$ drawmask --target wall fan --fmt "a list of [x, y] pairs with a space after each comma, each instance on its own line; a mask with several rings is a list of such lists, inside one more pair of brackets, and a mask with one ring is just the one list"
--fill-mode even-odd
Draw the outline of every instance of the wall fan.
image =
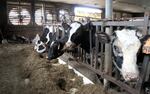
[[28, 9], [20, 5], [20, 2], [18, 6], [14, 6], [13, 9], [12, 7], [9, 13], [9, 20], [11, 24], [16, 25], [28, 25], [30, 23], [30, 19], [31, 19], [29, 11], [27, 10]]

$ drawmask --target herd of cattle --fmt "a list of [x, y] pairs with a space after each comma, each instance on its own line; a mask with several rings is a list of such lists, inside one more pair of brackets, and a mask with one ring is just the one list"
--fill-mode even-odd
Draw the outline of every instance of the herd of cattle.
[[[47, 52], [48, 54], [48, 58], [46, 59], [50, 60], [54, 59], [60, 56], [66, 51], [70, 51], [79, 46], [83, 49], [88, 53], [90, 53], [89, 31], [93, 32], [92, 33], [92, 47], [95, 47], [95, 36], [96, 30], [94, 26], [93, 26], [91, 22], [86, 23], [83, 24], [79, 22], [73, 22], [70, 24], [64, 23], [63, 22], [59, 28], [60, 33], [61, 32], [65, 32], [63, 37], [56, 38], [56, 33], [53, 26], [51, 26], [44, 28], [43, 33], [40, 37], [38, 33], [33, 41], [35, 45], [34, 49], [40, 54]], [[140, 61], [138, 60], [142, 60], [144, 55], [143, 56], [142, 49], [144, 44], [147, 39], [148, 41], [149, 35], [143, 36], [140, 29], [136, 28], [126, 27], [122, 27], [124, 28], [114, 29], [113, 32], [114, 32], [112, 36], [108, 36], [105, 32], [102, 33], [106, 36], [105, 39], [104, 39], [106, 43], [111, 43], [114, 57], [116, 63], [120, 69], [123, 77], [126, 81], [135, 80], [137, 80], [139, 77], [139, 69], [136, 63]], [[144, 50], [145, 51], [149, 52], [149, 47], [145, 47]]]

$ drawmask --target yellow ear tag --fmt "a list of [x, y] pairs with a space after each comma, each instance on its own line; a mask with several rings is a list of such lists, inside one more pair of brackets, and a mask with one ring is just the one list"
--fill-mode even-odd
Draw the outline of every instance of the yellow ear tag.
[[143, 53], [148, 54], [150, 54], [150, 38], [146, 40], [142, 50], [143, 50]]

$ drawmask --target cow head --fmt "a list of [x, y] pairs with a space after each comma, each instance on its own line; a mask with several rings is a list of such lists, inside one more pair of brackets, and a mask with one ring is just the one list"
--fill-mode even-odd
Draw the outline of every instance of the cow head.
[[37, 52], [41, 54], [42, 53], [46, 51], [46, 47], [44, 43], [42, 41], [38, 40], [35, 44], [34, 48]]
[[54, 26], [45, 26], [41, 36], [40, 39], [42, 42], [46, 44], [46, 45], [51, 43], [52, 41], [53, 40], [54, 40], [56, 36], [55, 37], [55, 33], [56, 31]]
[[[126, 81], [134, 80], [138, 78], [139, 76], [139, 72], [138, 67], [136, 63], [137, 63], [137, 53], [140, 47], [141, 47], [141, 43], [139, 39], [138, 40], [137, 31], [134, 29], [124, 29], [120, 30], [117, 30], [115, 31], [117, 39], [116, 37], [116, 39], [113, 45], [113, 49], [114, 55], [115, 53], [115, 56], [121, 57], [116, 59], [120, 62], [122, 62], [121, 71], [123, 76]], [[115, 50], [117, 50], [117, 54], [116, 51], [115, 51], [114, 53], [114, 49], [115, 47]]]
[[42, 41], [40, 39], [39, 35], [37, 33], [35, 38], [34, 38], [32, 42], [34, 45], [34, 50], [36, 50], [36, 52], [41, 53], [45, 52], [46, 51], [46, 47]]
[[46, 51], [46, 49], [50, 44], [52, 41], [53, 40], [55, 39], [55, 31], [53, 26], [45, 26], [43, 30], [42, 34], [40, 37], [37, 33], [36, 37], [33, 39], [34, 46], [35, 44], [34, 48], [38, 53], [42, 53]]
[[65, 44], [68, 39], [68, 32], [70, 29], [71, 28], [69, 24], [68, 26], [68, 24], [63, 22], [61, 27], [59, 27], [59, 31], [64, 32], [64, 36], [59, 38], [60, 39], [54, 40], [52, 41], [48, 50], [48, 60], [54, 59], [60, 56], [64, 53], [64, 50], [62, 50]]
[[63, 45], [60, 41], [53, 41], [50, 46], [48, 50], [48, 60], [51, 60], [56, 58], [62, 55], [64, 52], [62, 51]]
[[65, 44], [64, 49], [71, 50], [80, 44], [81, 41], [83, 37], [83, 33], [84, 33], [82, 24], [78, 22], [75, 22], [70, 25], [71, 29], [69, 31], [69, 35], [68, 40]]

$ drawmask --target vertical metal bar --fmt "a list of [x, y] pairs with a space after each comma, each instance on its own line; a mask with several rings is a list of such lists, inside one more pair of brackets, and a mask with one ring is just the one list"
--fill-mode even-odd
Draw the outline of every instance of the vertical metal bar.
[[147, 67], [147, 71], [145, 79], [145, 81], [148, 81], [150, 78], [150, 61], [148, 61]]
[[45, 24], [46, 20], [46, 16], [45, 12], [46, 14], [45, 9], [45, 4], [42, 4], [42, 14], [43, 20], [43, 24]]
[[[101, 50], [100, 51], [101, 61], [102, 61], [100, 65], [100, 71], [103, 71], [104, 67], [103, 69], [104, 64], [103, 60], [104, 62], [104, 44], [100, 43], [102, 44], [99, 45]], [[104, 26], [102, 24], [101, 28], [101, 32], [104, 32]], [[101, 41], [100, 39], [99, 41]]]
[[79, 58], [79, 61], [81, 57], [80, 56], [81, 52], [78, 46], [77, 49], [77, 61]]
[[[104, 67], [106, 73], [110, 75], [112, 75], [110, 73], [112, 72], [110, 72], [112, 68], [112, 64], [111, 64], [112, 62], [111, 57], [112, 57], [111, 52], [111, 44], [106, 44], [105, 47], [105, 67], [104, 65], [105, 69]], [[113, 9], [112, 4], [112, 0], [105, 0], [105, 18], [108, 19], [112, 19], [112, 13]], [[104, 80], [104, 87], [106, 90], [109, 85], [108, 81], [105, 79]], [[112, 33], [109, 28], [106, 28], [105, 30], [108, 35], [111, 35]]]
[[[101, 58], [103, 56], [104, 52], [104, 44], [101, 43], [100, 45], [101, 47], [101, 53], [100, 51]], [[102, 24], [101, 28], [101, 32], [104, 32], [104, 28]], [[104, 60], [104, 59], [103, 58], [103, 60]], [[101, 65], [101, 67], [102, 67], [102, 66]]]
[[81, 52], [81, 58], [82, 56], [81, 61], [84, 62], [84, 54], [82, 48], [80, 48]]
[[32, 0], [31, 3], [31, 19], [32, 21], [31, 20], [33, 27], [35, 23], [35, 0]]
[[101, 56], [101, 62], [102, 60], [100, 67], [100, 71], [103, 71], [104, 67], [103, 69], [104, 65], [104, 61], [103, 63], [104, 59], [104, 44], [101, 43], [99, 46], [101, 47], [100, 58]]
[[112, 19], [112, 15], [113, 9], [112, 4], [112, 0], [105, 0], [105, 18], [108, 19]]
[[150, 36], [150, 26], [148, 29], [148, 33]]
[[87, 59], [86, 56], [86, 52], [82, 49], [83, 50], [84, 58], [84, 62], [85, 64]]
[[143, 35], [147, 35], [148, 34], [148, 30], [149, 18], [149, 13], [147, 12], [145, 12], [144, 17], [144, 26]]
[[97, 69], [98, 61], [98, 53], [99, 43], [97, 34], [98, 32], [98, 26], [96, 26], [96, 33], [95, 38], [96, 36], [95, 46], [96, 44], [95, 51], [95, 61], [94, 68]]
[[[92, 31], [91, 28], [89, 32], [90, 44], [90, 61], [91, 67], [93, 64], [93, 60], [92, 51], [93, 53], [92, 48]], [[90, 27], [89, 26], [89, 28], [90, 28]]]
[[149, 62], [150, 58], [150, 56], [149, 55], [145, 55], [144, 58], [142, 66], [142, 72], [140, 73], [141, 75], [136, 87], [139, 92], [137, 93], [141, 94], [142, 92], [142, 85], [145, 79], [147, 72]]
[[84, 63], [84, 52], [82, 48], [80, 48], [82, 52], [82, 63]]

